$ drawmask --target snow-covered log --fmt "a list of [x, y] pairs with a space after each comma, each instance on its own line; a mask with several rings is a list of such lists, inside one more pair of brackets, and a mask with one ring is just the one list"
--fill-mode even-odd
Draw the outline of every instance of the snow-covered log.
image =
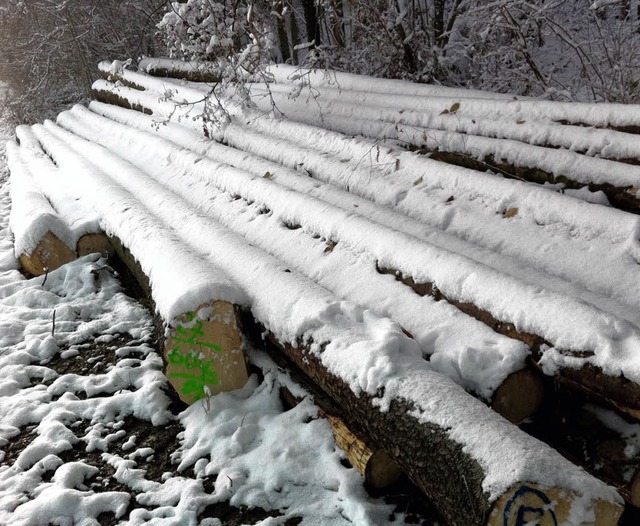
[[[399, 112], [376, 106], [366, 106], [361, 102], [343, 103], [336, 93], [336, 99], [318, 103], [312, 96], [307, 100], [291, 100], [288, 90], [279, 91], [272, 86], [267, 89], [257, 86], [254, 90], [254, 100], [263, 111], [271, 111], [273, 104], [290, 119], [339, 131], [348, 135], [356, 135], [396, 142], [429, 154], [434, 158], [473, 169], [489, 170], [538, 183], [563, 183], [569, 188], [589, 188], [593, 191], [603, 190], [612, 203], [624, 209], [638, 210], [640, 203], [636, 198], [635, 192], [640, 186], [640, 167], [588, 156], [566, 149], [549, 148], [515, 140], [509, 136], [497, 138], [426, 127], [429, 118], [417, 112]], [[571, 130], [565, 126], [564, 136], [571, 137]], [[466, 105], [464, 99], [458, 106]]]
[[[164, 58], [145, 58], [138, 63], [138, 70], [153, 76], [164, 77], [172, 77], [189, 81], [215, 83], [220, 81], [222, 77], [218, 66], [214, 63], [210, 63], [199, 61], [192, 61], [188, 62]], [[116, 70], [108, 62], [100, 64], [99, 69], [101, 73], [120, 73]]]
[[[585, 515], [573, 515], [571, 491], [561, 488], [550, 488], [534, 483], [517, 484], [509, 489], [491, 506], [486, 506], [478, 490], [479, 479], [483, 477], [483, 467], [479, 465], [454, 443], [450, 442], [441, 428], [427, 423], [417, 427], [413, 415], [420, 414], [409, 400], [394, 400], [384, 412], [378, 411], [376, 399], [363, 393], [356, 397], [341, 380], [327, 373], [321, 362], [312, 352], [285, 344], [276, 343], [288, 357], [346, 409], [347, 414], [388, 450], [392, 456], [415, 483], [433, 499], [440, 512], [450, 524], [498, 526], [524, 520], [543, 519], [553, 524], [616, 525], [622, 510], [606, 501], [600, 501]], [[426, 387], [427, 377], [410, 384], [409, 388]], [[498, 448], [511, 459], [502, 443]], [[465, 495], [461, 501], [456, 498], [460, 491]], [[394, 429], [394, 433], [388, 435], [388, 429]], [[442, 403], [438, 396], [438, 402], [432, 400], [433, 404]]]
[[285, 84], [285, 89], [299, 91], [306, 89], [319, 93], [334, 89], [344, 99], [367, 105], [405, 110], [414, 110], [438, 113], [448, 110], [458, 101], [463, 106], [454, 113], [467, 114], [480, 119], [492, 119], [498, 117], [507, 117], [535, 121], [567, 123], [602, 128], [621, 129], [629, 132], [640, 131], [640, 109], [637, 105], [589, 103], [571, 103], [540, 100], [468, 90], [451, 90], [447, 87], [418, 85], [408, 82], [380, 79], [343, 73], [306, 70], [279, 64], [269, 69], [278, 83]]
[[[119, 237], [115, 244], [116, 250], [126, 263], [132, 267], [138, 266], [148, 279], [152, 298], [161, 317], [167, 324], [164, 347], [168, 378], [184, 401], [190, 403], [221, 391], [236, 389], [244, 385], [248, 377], [235, 304], [247, 304], [244, 296], [225, 273], [196, 255], [171, 229], [154, 218], [153, 214], [139, 200], [74, 153], [62, 142], [39, 125], [33, 127], [34, 134], [65, 176], [73, 179], [75, 190], [83, 204], [90, 206], [97, 212], [107, 235]], [[162, 251], [149, 250], [149, 246], [162, 247]]]
[[102, 232], [96, 212], [83, 204], [75, 190], [73, 182], [64, 171], [60, 171], [55, 164], [45, 153], [29, 126], [17, 126], [16, 135], [20, 143], [20, 148], [15, 150], [15, 145], [7, 146], [11, 151], [12, 157], [20, 159], [29, 170], [35, 182], [42, 192], [59, 214], [61, 218], [70, 230], [71, 234], [69, 247], [80, 257], [93, 253], [109, 254], [112, 249], [108, 237]]
[[77, 238], [41, 191], [20, 152], [20, 148], [14, 141], [8, 141], [7, 146], [8, 165], [11, 175], [11, 193], [12, 205], [10, 219], [10, 226], [15, 238], [15, 253], [24, 269], [31, 274], [39, 276], [77, 258], [73, 248]]
[[[327, 180], [382, 203], [396, 204], [407, 214], [425, 220], [436, 205], [444, 211], [441, 219], [449, 230], [468, 209], [466, 205], [455, 214], [447, 209], [459, 197], [460, 187], [468, 186], [470, 198], [476, 201], [478, 193], [493, 196], [505, 206], [501, 214], [479, 219], [470, 217], [460, 225], [456, 235], [472, 240], [472, 231], [489, 228], [476, 238], [493, 251], [495, 246], [509, 258], [487, 258], [476, 250], [430, 235], [429, 241], [468, 256], [498, 270], [536, 282], [549, 290], [556, 290], [601, 309], [605, 317], [611, 313], [625, 324], [627, 320], [637, 327], [638, 321], [633, 313], [637, 302], [634, 282], [622, 278], [635, 274], [634, 264], [620, 250], [638, 257], [638, 217], [605, 208], [594, 211], [592, 205], [536, 188], [490, 176], [479, 177], [479, 171], [466, 175], [457, 168], [444, 169], [441, 164], [409, 154], [395, 158], [373, 145], [360, 144], [360, 151], [369, 148], [370, 156], [401, 168], [382, 177], [368, 167], [368, 174], [345, 167], [342, 180], [338, 162], [331, 164], [325, 152], [315, 153], [307, 145], [304, 152], [289, 140], [295, 132], [303, 144], [315, 140], [322, 145], [325, 136], [335, 144], [339, 139], [317, 128], [304, 129], [294, 124], [252, 117], [246, 119], [245, 127], [238, 127], [232, 122], [222, 137], [228, 143], [283, 163], [288, 167], [296, 167], [294, 156], [315, 179], [323, 179], [324, 174], [331, 174]], [[533, 345], [537, 360], [548, 374], [553, 374], [634, 416], [638, 416], [638, 378], [634, 377], [635, 368], [631, 362], [621, 368], [620, 360], [626, 353], [615, 351], [616, 359], [603, 358], [610, 353], [605, 350], [601, 360], [593, 349], [600, 337], [594, 333], [581, 345], [577, 343], [585, 336], [567, 338], [575, 322], [559, 323], [554, 337], [540, 325], [527, 329], [521, 321], [531, 317], [528, 308], [510, 318], [485, 307], [472, 298], [452, 297], [432, 280], [421, 279], [396, 265], [378, 265], [399, 275], [403, 280], [437, 292], [433, 297], [444, 298], [490, 325], [494, 329]], [[247, 128], [282, 131], [290, 127], [287, 143], [270, 141], [269, 136], [247, 133]], [[425, 184], [430, 178], [434, 189], [450, 186], [452, 194], [443, 194], [441, 203], [430, 203]], [[142, 92], [159, 116], [171, 117], [171, 104], [166, 101], [153, 102], [151, 92]], [[264, 173], [277, 174], [270, 179], [297, 191], [304, 184], [291, 182], [278, 171], [266, 169]], [[271, 211], [275, 207], [256, 194], [249, 195], [235, 190], [225, 183], [222, 188], [230, 193], [261, 202]], [[332, 229], [304, 226], [331, 241], [338, 241]], [[594, 258], [599, 248], [592, 242], [595, 230], [603, 233], [599, 239], [612, 241]], [[511, 221], [512, 216], [523, 217], [531, 213], [534, 229], [522, 228], [520, 221]], [[554, 238], [558, 225], [566, 222], [568, 238]], [[193, 84], [179, 95], [194, 100], [198, 93]], [[147, 82], [147, 89], [156, 88], [161, 79], [144, 80], [136, 76], [136, 82]], [[490, 293], [481, 304], [497, 306], [495, 293]], [[286, 220], [290, 225], [304, 224], [286, 212]], [[615, 336], [616, 343], [609, 348], [626, 347], [627, 343]], [[419, 173], [431, 164], [437, 165], [426, 176]], [[549, 259], [550, 242], [557, 246], [554, 257]], [[384, 221], [395, 229], [409, 233], [405, 227]], [[513, 206], [504, 205], [506, 195], [514, 197]], [[224, 161], [226, 154], [212, 153], [214, 159]], [[552, 319], [542, 309], [539, 321]], [[197, 150], [210, 154], [208, 147], [191, 146]], [[543, 271], [533, 277], [531, 264]], [[521, 196], [532, 191], [530, 203]], [[407, 182], [396, 190], [395, 185], [404, 178]], [[588, 268], [574, 263], [589, 260]], [[522, 261], [523, 265], [513, 265], [512, 257]], [[561, 308], [566, 317], [573, 308]], [[162, 125], [159, 133], [170, 134]], [[347, 145], [355, 143], [342, 136]], [[398, 192], [396, 200], [391, 197], [394, 192]]]
[[[631, 163], [620, 163], [605, 159], [609, 157], [625, 160], [637, 158], [638, 149], [631, 135], [619, 132], [563, 126], [541, 116], [535, 124], [536, 133], [526, 131], [527, 117], [516, 115], [511, 121], [508, 114], [497, 119], [479, 110], [487, 102], [491, 108], [497, 101], [461, 97], [449, 106], [437, 107], [447, 102], [430, 99], [426, 107], [418, 111], [424, 103], [420, 97], [404, 95], [407, 100], [416, 103], [394, 108], [386, 94], [349, 90], [340, 86], [329, 88], [325, 82], [311, 88], [302, 81], [310, 93], [301, 94], [289, 84], [254, 84], [253, 100], [262, 110], [284, 112], [289, 119], [329, 128], [349, 134], [360, 134], [377, 140], [394, 141], [430, 154], [433, 158], [480, 170], [492, 169], [508, 176], [540, 183], [560, 184], [569, 189], [588, 189], [593, 192], [603, 191], [611, 203], [623, 209], [637, 211], [640, 205], [636, 195], [640, 182], [640, 170]], [[125, 84], [162, 95], [164, 100], [172, 100], [179, 104], [187, 100], [194, 101], [209, 94], [210, 87], [203, 83], [181, 84], [167, 78], [151, 78], [139, 73], [118, 69], [116, 74], [112, 65], [102, 62], [101, 69], [104, 74]], [[617, 113], [608, 104], [605, 112], [595, 106], [589, 109], [588, 114], [600, 114], [600, 118], [616, 118]], [[539, 103], [553, 114], [553, 103]], [[471, 111], [465, 114], [460, 107], [471, 104]]]

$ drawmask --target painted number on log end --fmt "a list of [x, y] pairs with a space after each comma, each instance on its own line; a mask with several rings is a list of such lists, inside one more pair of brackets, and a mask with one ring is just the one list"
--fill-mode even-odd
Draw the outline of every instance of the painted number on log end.
[[[197, 400], [207, 396], [206, 390], [208, 386], [216, 385], [219, 381], [217, 372], [212, 370], [212, 359], [204, 360], [200, 357], [202, 348], [217, 352], [222, 350], [220, 346], [203, 340], [204, 334], [202, 320], [197, 320], [192, 327], [178, 326], [173, 340], [176, 345], [168, 354], [169, 362], [188, 372], [170, 372], [170, 378], [183, 378], [182, 395], [194, 395]], [[195, 318], [195, 313], [189, 313], [187, 321], [192, 322]]]
[[503, 522], [503, 526], [525, 526], [533, 524], [540, 526], [558, 526], [557, 518], [552, 508], [551, 500], [541, 491], [527, 486], [523, 486], [511, 497], [504, 509]]

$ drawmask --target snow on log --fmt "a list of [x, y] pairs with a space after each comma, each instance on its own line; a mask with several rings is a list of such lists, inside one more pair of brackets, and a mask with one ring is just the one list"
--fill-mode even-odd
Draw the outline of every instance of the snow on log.
[[[214, 83], [221, 81], [221, 75], [218, 64], [199, 61], [185, 61], [162, 58], [145, 58], [140, 61], [138, 65], [138, 70], [152, 76], [161, 77], [172, 77], [189, 81]], [[107, 62], [100, 70], [104, 72], [105, 66], [113, 70], [113, 65]], [[120, 73], [117, 69], [114, 73]]]
[[[324, 72], [292, 71], [288, 76], [299, 76], [296, 81], [286, 78], [286, 71], [291, 66], [275, 66], [268, 71], [274, 71], [276, 81], [294, 86], [307, 81], [306, 73], [310, 81], [304, 88], [331, 88], [315, 92], [323, 98], [338, 99], [344, 103], [379, 106], [383, 112], [396, 109], [394, 122], [434, 129], [502, 139], [511, 139], [534, 145], [559, 147], [593, 156], [611, 159], [640, 159], [640, 145], [634, 135], [613, 130], [591, 127], [565, 125], [540, 119], [527, 119], [492, 114], [491, 118], [479, 118], [466, 111], [467, 107], [461, 104], [455, 112], [445, 111], [451, 108], [440, 102], [422, 109], [414, 104], [417, 99], [406, 99], [410, 104], [399, 105], [398, 95], [418, 96], [423, 86], [394, 80], [395, 85], [389, 86], [395, 96], [391, 98], [367, 100], [361, 93], [367, 89], [380, 94], [380, 82], [388, 82], [381, 79], [371, 82], [362, 82], [365, 78], [359, 76], [360, 84], [347, 83], [342, 80], [342, 73], [332, 72], [325, 75], [326, 79], [318, 80]], [[451, 95], [466, 99], [483, 97], [474, 95], [475, 91], [462, 89]], [[429, 90], [440, 90], [441, 87], [425, 86]], [[429, 94], [442, 96], [442, 91]], [[508, 95], [498, 95], [506, 98], [513, 98]], [[489, 93], [487, 98], [496, 95]], [[418, 100], [418, 105], [424, 101]]]
[[[451, 525], [469, 526], [489, 524], [489, 520], [523, 516], [533, 504], [524, 498], [532, 487], [543, 503], [537, 508], [559, 524], [614, 524], [622, 509], [616, 492], [562, 458], [558, 453], [518, 430], [447, 378], [431, 370], [414, 341], [406, 336], [398, 325], [337, 297], [196, 210], [190, 204], [140, 172], [135, 178], [114, 155], [50, 124], [36, 128], [37, 135], [52, 155], [69, 158], [65, 166], [104, 183], [109, 179], [99, 173], [106, 169], [114, 179], [103, 187], [102, 201], [113, 201], [103, 194], [121, 193], [143, 195], [149, 219], [161, 214], [163, 224], [179, 225], [179, 236], [195, 253], [231, 278], [248, 296], [251, 313], [277, 340], [286, 354], [348, 413], [397, 463], [428, 494]], [[120, 214], [120, 220], [142, 206], [128, 201], [129, 210]], [[59, 138], [64, 138], [70, 150], [61, 156]]]
[[19, 150], [14, 150], [14, 146], [8, 146], [13, 150], [12, 155], [20, 158], [30, 171], [35, 181], [45, 196], [49, 200], [71, 232], [69, 247], [74, 249], [75, 253], [80, 257], [93, 253], [109, 254], [113, 251], [108, 237], [103, 233], [96, 212], [80, 202], [80, 197], [76, 192], [73, 182], [64, 171], [60, 171], [54, 163], [45, 153], [29, 126], [17, 126], [16, 135], [21, 144]]
[[[128, 265], [139, 267], [148, 280], [152, 298], [160, 315], [168, 327], [165, 342], [165, 357], [169, 365], [167, 372], [168, 378], [183, 400], [189, 403], [224, 390], [234, 389], [244, 385], [248, 377], [241, 345], [242, 340], [234, 304], [246, 304], [245, 296], [224, 272], [197, 256], [172, 229], [155, 218], [152, 212], [135, 197], [80, 157], [41, 124], [31, 128], [46, 151], [67, 175], [74, 178], [75, 186], [83, 201], [97, 211], [108, 235], [116, 235], [121, 242], [115, 244], [116, 250]], [[163, 247], [161, 252], [149, 247]]]
[[[202, 140], [202, 133], [171, 123], [159, 127], [153, 120], [98, 103], [92, 103], [93, 110], [111, 119], [139, 129], [151, 131], [195, 152], [258, 175], [269, 173], [278, 177], [278, 182], [299, 192], [311, 193], [340, 206], [357, 207], [359, 213], [393, 228], [476, 258], [495, 268], [529, 275], [532, 267], [542, 270], [535, 278], [555, 287], [567, 285], [554, 283], [550, 276], [567, 276], [568, 281], [584, 283], [590, 290], [594, 285], [611, 295], [611, 280], [601, 278], [606, 275], [626, 276], [634, 272], [635, 264], [626, 257], [625, 252], [640, 260], [639, 218], [616, 210], [602, 207], [597, 209], [569, 196], [520, 183], [441, 164], [412, 154], [394, 155], [368, 141], [356, 140], [318, 128], [250, 115], [243, 125], [234, 120], [226, 129], [223, 141], [236, 148], [226, 148], [216, 143]], [[615, 296], [633, 302], [640, 294], [631, 281], [616, 288]], [[504, 221], [503, 213], [517, 209], [517, 220]], [[489, 249], [481, 254], [461, 239]], [[523, 268], [511, 270], [509, 266], [514, 259], [522, 262]], [[319, 193], [317, 179], [328, 183]], [[333, 186], [349, 190], [348, 194], [336, 192]], [[593, 243], [595, 236], [605, 246], [601, 248]], [[386, 208], [393, 208], [399, 213], [389, 214]], [[588, 259], [589, 265], [575, 265]], [[301, 173], [314, 176], [307, 180]], [[366, 198], [357, 200], [353, 194]], [[401, 170], [390, 168], [399, 165]]]
[[[274, 105], [290, 119], [335, 130], [350, 135], [361, 135], [375, 139], [391, 140], [427, 153], [436, 152], [431, 157], [470, 168], [496, 171], [542, 183], [565, 183], [568, 188], [588, 187], [594, 191], [603, 190], [611, 202], [625, 209], [638, 210], [640, 204], [635, 196], [635, 190], [640, 187], [640, 167], [599, 158], [589, 157], [570, 150], [549, 148], [528, 144], [509, 138], [494, 138], [441, 130], [426, 127], [421, 114], [415, 113], [415, 117], [377, 106], [366, 106], [361, 102], [349, 104], [336, 100], [319, 104], [313, 97], [309, 100], [291, 100], [288, 93], [254, 86], [254, 100], [262, 110], [267, 111]], [[571, 135], [567, 129], [564, 135]]]
[[[528, 352], [525, 346], [506, 338], [501, 338], [481, 324], [444, 303], [423, 300], [411, 291], [376, 271], [375, 260], [361, 256], [356, 257], [339, 243], [333, 246], [267, 213], [260, 213], [259, 207], [215, 189], [200, 176], [185, 184], [175, 178], [175, 174], [190, 168], [201, 159], [167, 141], [142, 133], [102, 118], [78, 106], [73, 112], [60, 114], [58, 122], [79, 135], [100, 143], [136, 166], [139, 172], [130, 171], [125, 177], [129, 180], [151, 176], [168, 189], [183, 197], [192, 206], [241, 235], [249, 242], [272, 254], [334, 293], [397, 320], [418, 342], [434, 368], [448, 374], [467, 389], [488, 401], [502, 414], [516, 422], [533, 414], [541, 402], [542, 386], [538, 375], [529, 370], [522, 370]], [[356, 200], [350, 195], [347, 204], [350, 208], [358, 201], [364, 210], [369, 202]], [[127, 173], [127, 167], [114, 165], [109, 173]], [[465, 361], [487, 364], [482, 367], [465, 367]], [[165, 151], [170, 161], [151, 153]], [[433, 329], [436, 325], [439, 329], [439, 336], [434, 343]], [[211, 203], [205, 209], [201, 203]], [[214, 169], [207, 165], [204, 170]]]
[[[386, 95], [384, 105], [393, 105], [397, 98], [408, 97], [412, 102], [414, 97], [425, 100], [435, 97], [457, 97], [494, 100], [513, 100], [513, 95], [495, 93], [487, 91], [453, 88], [437, 85], [423, 84], [391, 79], [382, 79], [378, 78], [373, 81], [371, 77], [335, 71], [320, 69], [310, 69], [282, 64], [277, 64], [265, 68], [268, 77], [272, 78], [275, 83], [284, 84], [291, 86], [301, 85], [305, 88], [319, 89], [324, 88], [334, 88], [341, 91], [357, 92], [361, 95], [366, 94]], [[392, 99], [387, 95], [393, 95]], [[412, 107], [410, 102], [408, 108]]]
[[57, 212], [41, 191], [27, 165], [23, 160], [20, 148], [14, 141], [8, 141], [7, 146], [7, 159], [10, 172], [12, 207], [10, 217], [10, 227], [14, 235], [15, 253], [23, 268], [32, 275], [42, 275], [76, 259], [76, 254], [71, 247], [75, 247], [75, 237]]
[[[188, 171], [214, 184], [226, 192], [256, 203], [279, 215], [283, 222], [290, 225], [301, 225], [303, 229], [329, 240], [343, 243], [356, 252], [373, 254], [381, 269], [387, 269], [409, 285], [413, 283], [437, 299], [445, 298], [450, 303], [468, 312], [493, 328], [535, 346], [538, 361], [547, 373], [573, 379], [582, 387], [632, 414], [637, 410], [638, 379], [632, 353], [624, 350], [638, 347], [639, 336], [634, 314], [621, 304], [618, 309], [610, 298], [598, 297], [586, 290], [570, 294], [558, 292], [558, 286], [546, 288], [530, 285], [530, 272], [511, 275], [481, 265], [453, 252], [449, 252], [373, 223], [365, 218], [303, 195], [294, 194], [279, 185], [277, 177], [252, 177], [241, 171], [209, 162], [205, 159], [192, 159]], [[621, 288], [635, 285], [621, 283]], [[601, 381], [594, 382], [595, 374]], [[430, 273], [433, 279], [424, 279]]]

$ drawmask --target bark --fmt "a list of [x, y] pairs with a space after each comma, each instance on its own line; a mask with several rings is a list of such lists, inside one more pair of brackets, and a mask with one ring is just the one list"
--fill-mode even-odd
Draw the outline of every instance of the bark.
[[76, 252], [80, 258], [81, 257], [93, 253], [99, 253], [108, 256], [112, 254], [113, 248], [108, 236], [104, 234], [84, 234], [78, 241], [76, 247]]
[[[318, 16], [316, 9], [315, 2], [312, 0], [301, 0], [304, 14], [307, 36], [309, 42], [314, 41], [316, 46], [321, 45], [320, 26]], [[297, 36], [293, 34], [294, 41], [297, 40]]]

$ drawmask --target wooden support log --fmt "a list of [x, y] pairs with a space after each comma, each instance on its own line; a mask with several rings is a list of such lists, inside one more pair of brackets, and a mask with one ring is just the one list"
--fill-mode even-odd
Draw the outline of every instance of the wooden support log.
[[53, 233], [47, 232], [32, 252], [28, 254], [20, 254], [19, 259], [22, 266], [26, 271], [35, 276], [42, 275], [76, 259], [76, 253], [64, 243]]
[[[403, 472], [388, 454], [383, 450], [372, 444], [370, 439], [364, 438], [345, 423], [343, 419], [335, 415], [338, 410], [337, 406], [320, 394], [319, 396], [312, 396], [314, 403], [320, 407], [318, 416], [327, 419], [331, 426], [336, 444], [345, 454], [351, 465], [364, 477], [365, 481], [371, 488], [378, 489], [386, 488], [397, 482]], [[295, 407], [302, 400], [294, 395], [285, 387], [280, 387], [280, 396], [286, 408]], [[292, 372], [295, 383], [302, 383], [307, 391], [317, 393], [317, 386], [312, 386], [298, 370]], [[272, 356], [280, 366], [285, 367], [290, 373], [293, 366], [282, 357], [270, 352]], [[333, 415], [327, 411], [334, 411]]]
[[[557, 378], [566, 385], [574, 389], [582, 392], [640, 421], [640, 385], [621, 376], [616, 377], [605, 374], [598, 368], [589, 363], [579, 368], [562, 368], [557, 374]], [[431, 283], [418, 283], [408, 276], [404, 276], [397, 270], [378, 266], [378, 272], [392, 275], [399, 281], [411, 288], [418, 294], [423, 296], [427, 295], [451, 303], [461, 310], [489, 326], [497, 332], [526, 343], [532, 349], [534, 365], [541, 356], [541, 349], [543, 345], [551, 345], [541, 337], [530, 333], [517, 330], [514, 324], [497, 320], [488, 312], [472, 304], [451, 299], [446, 296]], [[517, 381], [513, 381], [513, 387], [520, 387]], [[536, 392], [542, 387], [535, 387]]]
[[[448, 524], [470, 526], [474, 525], [499, 526], [521, 525], [535, 519], [546, 521], [538, 524], [561, 525], [616, 525], [623, 509], [619, 502], [605, 498], [597, 500], [589, 510], [590, 519], [572, 519], [573, 505], [582, 498], [575, 492], [561, 487], [546, 487], [524, 480], [503, 493], [495, 502], [491, 503], [482, 489], [484, 467], [448, 435], [447, 431], [434, 424], [416, 421], [411, 402], [394, 399], [386, 411], [378, 411], [374, 397], [367, 394], [356, 395], [342, 379], [328, 372], [317, 355], [302, 347], [298, 348], [279, 342], [273, 334], [268, 334], [267, 339], [280, 350], [316, 384], [336, 401], [350, 417], [358, 423], [376, 443], [381, 445], [419, 488], [429, 497]], [[563, 459], [558, 456], [558, 469], [563, 470]], [[503, 451], [507, 457], [510, 451]]]
[[400, 478], [402, 471], [388, 454], [382, 449], [372, 449], [359, 437], [353, 433], [339, 417], [326, 414], [321, 414], [330, 422], [336, 443], [345, 453], [350, 463], [364, 476], [365, 480], [372, 488], [379, 489], [385, 488], [393, 484]]

